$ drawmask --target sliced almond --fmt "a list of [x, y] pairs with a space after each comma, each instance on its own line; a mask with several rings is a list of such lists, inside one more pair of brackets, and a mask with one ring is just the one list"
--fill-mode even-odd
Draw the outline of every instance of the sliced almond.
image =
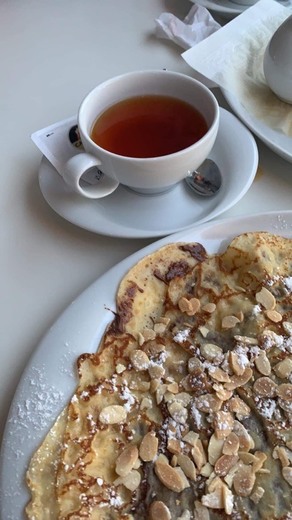
[[203, 505], [211, 509], [222, 509], [224, 506], [222, 491], [222, 488], [218, 487], [214, 490], [214, 491], [208, 494], [202, 496], [201, 500]]
[[162, 335], [166, 331], [167, 325], [163, 323], [155, 323], [153, 329], [157, 335]]
[[225, 476], [231, 469], [236, 463], [238, 459], [238, 455], [225, 455], [223, 454], [216, 462], [214, 468], [215, 473], [220, 476]]
[[267, 397], [273, 397], [276, 395], [277, 387], [276, 383], [270, 378], [268, 377], [259, 377], [255, 382], [253, 386], [253, 390], [255, 394], [260, 396]]
[[267, 310], [266, 313], [266, 315], [272, 322], [277, 323], [281, 321], [282, 321], [282, 315], [278, 312], [275, 310]]
[[120, 363], [119, 362], [116, 366], [116, 371], [119, 375], [120, 374], [126, 370], [126, 366]]
[[282, 446], [276, 446], [273, 452], [273, 458], [278, 459], [280, 460], [282, 467], [286, 467], [290, 465], [290, 462], [288, 454], [286, 448]]
[[185, 424], [188, 416], [188, 412], [186, 408], [183, 406], [181, 402], [177, 401], [173, 401], [168, 404], [168, 410], [171, 416], [177, 423], [181, 424]]
[[214, 383], [213, 386], [213, 388], [219, 400], [223, 401], [223, 402], [228, 400], [232, 397], [233, 393], [232, 391], [228, 390], [226, 390], [222, 384]]
[[162, 483], [166, 487], [172, 491], [179, 493], [189, 486], [189, 484], [181, 468], [174, 468], [160, 459], [159, 457], [155, 463], [155, 472], [157, 476]]
[[156, 403], [159, 405], [162, 401], [166, 391], [167, 391], [167, 385], [165, 384], [161, 384], [157, 387], [155, 395], [156, 397]]
[[151, 398], [145, 397], [141, 400], [140, 406], [140, 410], [145, 410], [152, 408], [153, 403], [152, 402]]
[[190, 430], [190, 431], [183, 436], [183, 441], [191, 445], [191, 446], [195, 446], [199, 437], [199, 434], [195, 432]]
[[249, 417], [251, 411], [250, 408], [243, 400], [236, 396], [236, 397], [231, 398], [229, 402], [228, 403], [228, 409], [234, 413], [236, 414], [237, 419], [241, 420], [245, 418]]
[[141, 459], [145, 462], [153, 461], [157, 454], [158, 446], [158, 440], [154, 432], [148, 432], [143, 438], [140, 445], [139, 450], [139, 454]]
[[239, 440], [237, 435], [233, 432], [231, 432], [225, 440], [222, 449], [222, 453], [226, 455], [235, 455], [238, 453], [239, 447]]
[[291, 375], [292, 371], [292, 360], [291, 358], [287, 358], [279, 362], [273, 367], [273, 371], [275, 372], [278, 377], [282, 379], [287, 378]]
[[234, 420], [232, 416], [229, 412], [221, 411], [219, 411], [214, 414], [214, 428], [217, 438], [222, 439], [226, 439], [228, 436], [232, 431], [234, 423]]
[[148, 370], [149, 376], [150, 374], [151, 379], [159, 379], [164, 376], [165, 372], [165, 370], [163, 366], [156, 364], [154, 364], [149, 366]]
[[263, 487], [257, 486], [253, 492], [250, 496], [250, 499], [256, 504], [258, 504], [261, 499], [264, 495], [265, 491]]
[[292, 401], [292, 384], [284, 383], [282, 384], [280, 384], [277, 388], [277, 394], [279, 397], [285, 401]]
[[230, 378], [228, 373], [224, 370], [218, 367], [214, 368], [213, 367], [209, 369], [209, 374], [213, 380], [214, 380], [220, 383], [225, 383], [230, 382]]
[[270, 310], [274, 309], [276, 305], [276, 301], [274, 296], [269, 290], [264, 287], [262, 287], [261, 291], [257, 292], [255, 296], [257, 302], [261, 304], [266, 310]]
[[238, 455], [239, 455], [240, 460], [245, 464], [247, 465], [249, 464], [253, 464], [257, 463], [258, 460], [255, 455], [249, 452], [243, 451], [239, 451]]
[[242, 497], [246, 497], [250, 495], [254, 486], [255, 482], [255, 473], [250, 465], [242, 465], [235, 474], [233, 479], [233, 483], [234, 489], [237, 495]]
[[233, 432], [237, 435], [239, 442], [239, 446], [240, 450], [245, 451], [249, 451], [254, 445], [253, 439], [251, 437], [246, 429], [243, 425], [243, 424], [236, 420], [234, 421]]
[[224, 387], [228, 390], [233, 390], [239, 387], [243, 386], [252, 378], [253, 374], [252, 369], [248, 367], [246, 367], [242, 375], [234, 375], [230, 377], [230, 382], [225, 383]]
[[199, 369], [199, 370], [203, 370], [203, 365], [201, 361], [196, 357], [190, 357], [188, 361], [188, 370], [190, 374], [194, 373], [195, 372]]
[[255, 365], [257, 369], [261, 374], [265, 376], [269, 376], [271, 372], [271, 367], [270, 362], [266, 355], [265, 351], [260, 351], [260, 352], [256, 357], [254, 361]]
[[109, 405], [102, 409], [99, 416], [99, 420], [104, 424], [117, 424], [126, 420], [127, 415], [127, 411], [126, 410], [123, 406], [117, 405]]
[[155, 339], [156, 335], [155, 331], [152, 329], [148, 328], [144, 328], [141, 333], [144, 339], [144, 341], [153, 340]]
[[212, 343], [207, 343], [202, 345], [201, 344], [200, 351], [202, 356], [206, 359], [210, 361], [219, 360], [222, 358], [223, 352], [222, 348]]
[[234, 476], [240, 467], [241, 467], [242, 463], [241, 461], [238, 461], [236, 465], [235, 463], [235, 466], [233, 466], [225, 477], [223, 477], [224, 480], [230, 489], [232, 487], [233, 483]]
[[222, 325], [221, 323], [222, 329], [229, 329], [235, 327], [240, 321], [238, 317], [231, 315], [229, 316], [225, 316], [222, 320]]
[[183, 454], [178, 454], [177, 457], [177, 463], [180, 467], [186, 476], [192, 480], [196, 480], [196, 469], [194, 464], [188, 456]]
[[222, 491], [223, 505], [225, 512], [227, 515], [231, 515], [234, 505], [234, 497], [230, 489], [224, 484], [222, 487]]
[[200, 472], [200, 476], [201, 475], [208, 478], [212, 474], [213, 470], [213, 466], [208, 462], [201, 468]]
[[221, 409], [222, 405], [222, 401], [214, 394], [203, 394], [203, 395], [196, 398], [195, 401], [196, 408], [200, 411], [207, 413], [218, 411]]
[[[166, 348], [165, 345], [157, 341], [153, 341], [153, 337], [152, 340], [147, 341], [143, 346], [143, 350], [150, 359], [155, 358], [159, 356], [163, 351], [164, 353]], [[155, 335], [154, 331], [153, 332]]]
[[290, 336], [292, 336], [292, 322], [284, 321], [282, 324], [283, 327], [286, 333]]
[[257, 338], [255, 338], [247, 336], [235, 335], [234, 338], [237, 342], [246, 345], [257, 345], [258, 343], [258, 342]]
[[207, 337], [209, 332], [210, 332], [208, 328], [205, 326], [199, 326], [198, 329], [203, 337], [205, 338]]
[[167, 390], [172, 393], [175, 394], [177, 394], [179, 392], [179, 388], [178, 383], [174, 382], [173, 382], [168, 385], [167, 386]]
[[124, 485], [127, 489], [133, 492], [134, 491], [139, 487], [141, 480], [141, 475], [138, 471], [133, 469], [125, 476], [124, 477], [120, 477], [114, 481], [115, 486], [116, 485], [120, 485], [120, 484]]
[[158, 388], [161, 384], [160, 380], [158, 379], [152, 379], [150, 383], [150, 391], [151, 393], [155, 393]]
[[202, 310], [205, 312], [209, 313], [213, 313], [216, 309], [216, 304], [211, 302], [208, 303], [203, 306], [202, 305]]
[[181, 443], [178, 439], [171, 439], [173, 438], [169, 439], [167, 444], [167, 448], [169, 452], [176, 455], [180, 454], [182, 450]]
[[200, 439], [198, 439], [195, 446], [191, 449], [191, 453], [194, 461], [199, 471], [200, 471], [202, 467], [206, 464], [207, 461], [206, 456], [203, 445]]
[[155, 501], [150, 505], [149, 512], [149, 520], [158, 520], [156, 519], [165, 520], [171, 520], [171, 514], [167, 506], [161, 501]]
[[283, 467], [282, 470], [282, 474], [284, 478], [291, 487], [292, 487], [292, 467]]
[[189, 299], [182, 297], [178, 302], [179, 309], [183, 312], [190, 316], [191, 316], [197, 313], [200, 308], [200, 302], [197, 298], [193, 298]]
[[130, 355], [130, 359], [133, 366], [136, 371], [143, 371], [148, 369], [150, 362], [150, 361], [146, 353], [142, 350], [137, 349], [137, 350], [132, 351]]
[[137, 448], [135, 445], [131, 445], [126, 447], [118, 457], [116, 461], [116, 465], [115, 470], [117, 474], [123, 477], [127, 475], [133, 468], [138, 458], [139, 453]]
[[240, 356], [237, 352], [234, 351], [230, 351], [229, 356], [229, 362], [232, 369], [235, 375], [241, 376], [244, 372], [246, 367], [245, 364], [246, 363], [243, 363]]
[[222, 453], [224, 443], [224, 439], [218, 439], [218, 437], [214, 434], [211, 435], [208, 445], [208, 459], [210, 464], [214, 465], [221, 455]]

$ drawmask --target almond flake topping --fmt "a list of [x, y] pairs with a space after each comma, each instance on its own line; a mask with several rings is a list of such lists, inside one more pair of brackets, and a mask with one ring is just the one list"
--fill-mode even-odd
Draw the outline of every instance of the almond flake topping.
[[266, 310], [272, 310], [274, 309], [276, 305], [276, 301], [274, 296], [273, 295], [269, 290], [264, 287], [254, 296], [256, 297], [256, 301], [262, 305]]
[[259, 377], [255, 382], [253, 386], [253, 390], [255, 393], [255, 395], [259, 395], [265, 397], [274, 397], [276, 394], [277, 386], [275, 382], [271, 379], [268, 377]]
[[240, 320], [238, 317], [231, 315], [229, 316], [225, 316], [222, 321], [222, 328], [225, 329], [229, 329], [235, 327], [239, 322], [240, 324]]
[[267, 310], [266, 313], [266, 315], [272, 322], [277, 323], [281, 321], [282, 321], [282, 315], [278, 312], [275, 310]]
[[218, 439], [226, 439], [230, 433], [231, 433], [233, 428], [234, 422], [233, 416], [228, 412], [223, 411], [219, 411], [214, 414], [214, 425], [215, 433]]
[[269, 359], [268, 359], [265, 351], [260, 351], [258, 355], [256, 357], [254, 362], [257, 369], [262, 375], [267, 376], [271, 374], [271, 367]]
[[146, 462], [153, 461], [156, 456], [158, 448], [158, 440], [155, 434], [151, 432], [148, 432], [143, 438], [140, 445], [139, 450], [139, 454], [141, 459]]
[[116, 467], [115, 469], [117, 474], [123, 477], [127, 475], [133, 468], [138, 458], [138, 450], [136, 446], [133, 445], [129, 445], [131, 446], [126, 447], [119, 456], [116, 461]]
[[189, 486], [189, 483], [184, 474], [181, 468], [174, 468], [167, 463], [163, 457], [159, 456], [155, 463], [155, 472], [157, 476], [162, 483], [166, 487], [172, 491], [179, 493]]
[[127, 411], [126, 410], [123, 406], [117, 405], [109, 405], [101, 410], [99, 417], [100, 422], [104, 423], [105, 424], [117, 424], [126, 420], [127, 415]]
[[171, 520], [171, 515], [169, 510], [167, 506], [161, 501], [154, 501], [156, 502], [152, 502], [152, 503], [149, 510], [149, 520], [158, 520], [156, 519], [165, 520]]

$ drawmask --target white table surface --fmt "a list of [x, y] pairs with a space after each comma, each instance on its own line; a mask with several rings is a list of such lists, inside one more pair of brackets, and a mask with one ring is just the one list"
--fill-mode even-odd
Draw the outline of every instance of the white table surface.
[[[110, 267], [131, 253], [148, 244], [152, 240], [133, 240], [109, 238], [87, 232], [68, 223], [52, 211], [42, 197], [38, 184], [38, 170], [41, 155], [29, 138], [32, 132], [76, 113], [81, 100], [88, 91], [101, 81], [115, 75], [132, 70], [165, 68], [193, 75], [192, 71], [180, 56], [182, 50], [171, 42], [155, 37], [155, 18], [163, 11], [172, 12], [182, 19], [193, 5], [185, 0], [0, 0], [0, 112], [1, 116], [0, 171], [2, 187], [0, 191], [1, 284], [0, 311], [0, 438], [16, 385], [29, 358], [42, 336], [64, 309], [83, 290]], [[250, 190], [238, 204], [221, 217], [238, 216], [269, 210], [292, 209], [292, 165], [276, 155], [259, 141], [260, 170]], [[222, 106], [227, 106], [219, 92], [218, 98]]]

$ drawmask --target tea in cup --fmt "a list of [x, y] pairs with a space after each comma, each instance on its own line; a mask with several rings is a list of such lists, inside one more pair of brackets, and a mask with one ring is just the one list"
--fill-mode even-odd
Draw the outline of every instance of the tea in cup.
[[[125, 74], [111, 79], [99, 85], [87, 95], [81, 104], [78, 114], [78, 125], [81, 139], [85, 152], [72, 157], [65, 165], [61, 173], [65, 181], [77, 192], [84, 196], [92, 198], [101, 198], [113, 192], [120, 183], [140, 193], [153, 194], [168, 190], [199, 166], [206, 159], [214, 144], [219, 126], [219, 108], [217, 100], [208, 88], [198, 81], [188, 76], [178, 73], [166, 71], [139, 71]], [[96, 182], [89, 182], [90, 173], [94, 177], [97, 170]]]

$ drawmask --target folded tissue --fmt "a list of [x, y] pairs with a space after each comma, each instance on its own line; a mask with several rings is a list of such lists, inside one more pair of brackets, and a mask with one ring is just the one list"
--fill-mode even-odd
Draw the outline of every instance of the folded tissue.
[[209, 36], [221, 27], [213, 18], [210, 13], [205, 7], [198, 5], [193, 5], [188, 14], [183, 21], [172, 14], [166, 12], [161, 14], [156, 20], [156, 35], [160, 38], [164, 38], [169, 39], [183, 48], [188, 49]]

